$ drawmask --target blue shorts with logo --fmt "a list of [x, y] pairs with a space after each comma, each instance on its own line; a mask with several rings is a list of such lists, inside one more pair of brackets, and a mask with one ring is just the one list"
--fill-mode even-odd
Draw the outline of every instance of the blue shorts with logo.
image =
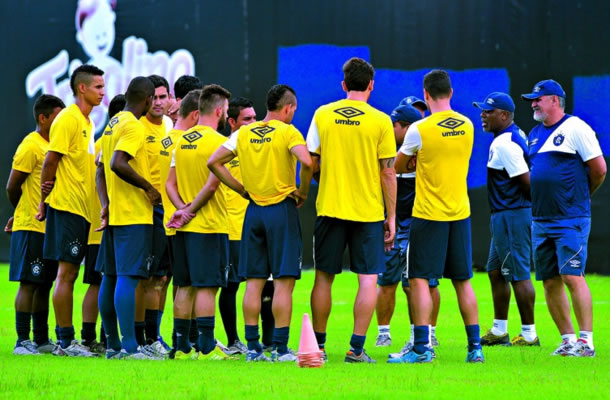
[[587, 257], [587, 248], [591, 222], [590, 217], [573, 218], [550, 220], [534, 220], [532, 226], [532, 235], [533, 255], [537, 280], [547, 280], [559, 275], [567, 275], [584, 276]]
[[152, 244], [153, 226], [148, 224], [134, 224], [136, 225], [113, 226], [107, 226], [104, 231], [96, 263], [96, 271], [111, 276], [127, 276], [139, 278], [148, 278], [152, 262]]
[[43, 286], [51, 287], [57, 275], [58, 266], [58, 262], [54, 260], [47, 260], [43, 258], [43, 250], [44, 234], [39, 232], [21, 230], [12, 232], [10, 243], [10, 257], [9, 280], [18, 282], [31, 283]]
[[43, 249], [43, 255], [45, 259], [68, 262], [79, 266], [84, 258], [86, 251], [90, 224], [85, 218], [79, 215], [68, 212], [55, 209], [47, 205], [46, 220], [46, 231]]
[[407, 258], [407, 273], [409, 278], [436, 279], [443, 277], [456, 280], [466, 280], [472, 278], [472, 255], [470, 218], [454, 221], [432, 221], [414, 217], [410, 228], [410, 240]]
[[174, 285], [184, 287], [192, 286], [197, 288], [212, 287], [226, 287], [229, 270], [229, 245], [228, 234], [214, 233], [198, 233], [177, 231], [174, 240], [174, 257], [175, 263], [173, 271]]
[[531, 245], [531, 225], [532, 219], [531, 212], [531, 208], [522, 208], [520, 209], [505, 210], [496, 212], [491, 215], [490, 228], [492, 236], [487, 266], [487, 271], [499, 270], [504, 279], [508, 282], [526, 280], [531, 279], [530, 275]]
[[168, 252], [168, 242], [163, 223], [164, 212], [162, 206], [156, 205], [153, 209], [153, 227], [152, 250], [152, 262], [150, 271], [150, 275], [159, 277], [166, 276], [169, 274], [171, 270], [169, 253]]
[[239, 264], [238, 269], [240, 279], [257, 278], [266, 279], [271, 275], [275, 278], [289, 277], [300, 279], [301, 275], [303, 246], [300, 221], [295, 200], [291, 198], [287, 198], [276, 204], [265, 206], [257, 205], [254, 201], [250, 201], [246, 211], [240, 244]]

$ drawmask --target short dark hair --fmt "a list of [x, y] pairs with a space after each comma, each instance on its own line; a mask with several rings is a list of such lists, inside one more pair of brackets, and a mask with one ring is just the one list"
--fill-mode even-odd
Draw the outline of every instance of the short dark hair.
[[125, 94], [126, 102], [127, 103], [135, 105], [144, 102], [148, 98], [154, 95], [155, 86], [149, 78], [143, 76], [139, 76], [134, 78], [130, 81], [129, 85]]
[[266, 100], [267, 111], [277, 111], [284, 107], [285, 105], [290, 104], [296, 104], [296, 93], [293, 88], [287, 85], [283, 84], [278, 84], [271, 87], [267, 93]]
[[192, 112], [198, 110], [199, 106], [199, 100], [201, 93], [201, 89], [194, 89], [187, 93], [185, 97], [181, 99], [181, 102], [178, 114], [181, 118], [185, 118]]
[[58, 106], [60, 108], [65, 108], [64, 102], [59, 98], [53, 95], [44, 94], [37, 98], [33, 107], [33, 115], [37, 125], [38, 123], [38, 118], [41, 114], [48, 118]]
[[104, 72], [96, 66], [87, 64], [83, 64], [74, 70], [70, 78], [70, 86], [75, 97], [77, 94], [77, 86], [81, 83], [90, 84], [92, 80], [92, 76], [103, 76]]
[[199, 89], [203, 89], [203, 84], [199, 77], [187, 75], [182, 75], [184, 76], [179, 77], [174, 84], [174, 93], [175, 97], [181, 99], [185, 97], [191, 90]]
[[423, 84], [424, 88], [428, 93], [432, 99], [444, 98], [448, 97], [451, 93], [452, 88], [450, 78], [447, 72], [443, 70], [436, 69], [431, 71], [424, 75]]
[[108, 108], [108, 118], [109, 120], [113, 118], [118, 112], [122, 111], [125, 107], [126, 102], [126, 98], [125, 95], [121, 94], [117, 94], [110, 102]]
[[230, 100], [227, 114], [229, 118], [236, 120], [238, 119], [240, 112], [244, 109], [253, 107], [253, 103], [249, 99], [242, 97], [237, 97]]
[[162, 86], [166, 88], [168, 95], [170, 94], [169, 84], [167, 80], [163, 77], [159, 75], [153, 75], [155, 74], [148, 76], [148, 80], [149, 78], [151, 80], [153, 84], [155, 89]]
[[343, 65], [344, 81], [348, 91], [365, 91], [368, 87], [369, 83], [373, 79], [375, 71], [372, 65], [363, 59], [354, 57], [346, 61], [344, 65]]
[[216, 107], [226, 100], [231, 99], [231, 93], [226, 89], [219, 85], [215, 84], [205, 85], [202, 91], [199, 100], [199, 110], [202, 115], [206, 115], [212, 113]]

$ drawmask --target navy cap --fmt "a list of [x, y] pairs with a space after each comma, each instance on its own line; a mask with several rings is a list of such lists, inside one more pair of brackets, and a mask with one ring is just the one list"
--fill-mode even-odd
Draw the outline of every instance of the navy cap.
[[559, 83], [551, 79], [538, 82], [533, 88], [532, 93], [526, 94], [522, 94], [522, 98], [527, 101], [531, 101], [539, 98], [546, 95], [554, 95], [565, 98], [565, 92]]
[[400, 105], [394, 109], [391, 114], [391, 119], [393, 123], [400, 121], [404, 121], [410, 123], [412, 123], [422, 119], [420, 111], [409, 105]]
[[399, 104], [399, 106], [406, 105], [415, 106], [413, 105], [418, 104], [422, 106], [424, 110], [428, 110], [426, 103], [422, 100], [415, 96], [408, 96], [403, 99]]
[[480, 109], [489, 111], [490, 110], [497, 109], [504, 110], [510, 112], [514, 112], [515, 108], [514, 103], [512, 99], [508, 94], [501, 92], [492, 92], [487, 96], [483, 102], [473, 102], [473, 106], [480, 108]]

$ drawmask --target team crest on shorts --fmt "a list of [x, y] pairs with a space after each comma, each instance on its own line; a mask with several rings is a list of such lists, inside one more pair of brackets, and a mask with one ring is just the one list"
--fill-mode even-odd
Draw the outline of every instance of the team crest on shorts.
[[39, 277], [42, 271], [42, 264], [40, 260], [38, 259], [37, 259], [30, 264], [31, 270], [32, 275], [35, 277]]
[[69, 250], [71, 255], [75, 257], [76, 257], [80, 254], [81, 248], [82, 247], [80, 243], [78, 241], [74, 241], [69, 244]]
[[558, 133], [553, 139], [553, 143], [555, 146], [559, 146], [563, 143], [565, 139], [565, 135], [561, 133]]

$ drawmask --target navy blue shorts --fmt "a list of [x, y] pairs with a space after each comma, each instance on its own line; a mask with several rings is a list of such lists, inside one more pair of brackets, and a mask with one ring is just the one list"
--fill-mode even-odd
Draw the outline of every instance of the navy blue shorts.
[[150, 269], [152, 264], [152, 235], [153, 229], [152, 225], [144, 224], [135, 224], [137, 225], [113, 226], [107, 226], [104, 231], [100, 247], [96, 264], [96, 271], [112, 276], [127, 276], [141, 278], [148, 278]]
[[336, 274], [341, 273], [344, 248], [349, 247], [350, 263], [350, 270], [358, 274], [379, 274], [385, 272], [386, 268], [385, 262], [383, 221], [373, 222], [362, 222], [345, 220], [323, 216], [316, 218], [314, 233], [314, 267], [329, 274]]
[[48, 205], [46, 215], [46, 231], [43, 250], [43, 254], [45, 259], [68, 262], [76, 265], [80, 265], [85, 255], [87, 244], [90, 224], [82, 216], [64, 211], [56, 210]]
[[385, 259], [386, 271], [378, 274], [378, 280], [377, 282], [379, 286], [389, 286], [394, 285], [401, 281], [408, 286], [408, 279], [403, 279], [406, 271], [406, 256], [409, 239], [409, 231], [412, 218], [408, 216], [408, 218], [399, 219], [397, 225], [397, 230], [393, 248], [389, 252], [385, 252]]
[[87, 247], [84, 263], [85, 267], [83, 277], [83, 283], [88, 284], [97, 285], [101, 284], [102, 277], [101, 273], [95, 270], [97, 257], [99, 251], [100, 245], [94, 244], [88, 244]]
[[174, 238], [174, 258], [175, 262], [173, 270], [174, 285], [182, 287], [190, 286], [199, 288], [210, 287], [226, 287], [229, 270], [229, 242], [227, 234], [182, 232], [178, 231]]
[[51, 287], [57, 275], [58, 266], [58, 262], [54, 260], [45, 260], [43, 257], [43, 250], [44, 234], [32, 231], [15, 231], [11, 234], [10, 245], [10, 257], [9, 280]]
[[587, 248], [591, 222], [590, 218], [581, 217], [546, 221], [533, 220], [532, 229], [533, 254], [537, 280], [547, 280], [559, 275], [565, 275], [584, 276], [587, 257]]
[[236, 283], [240, 283], [244, 279], [240, 279], [238, 274], [239, 266], [240, 241], [234, 240], [229, 240], [229, 265], [228, 282]]
[[456, 221], [431, 221], [414, 217], [411, 226], [409, 248], [407, 254], [407, 269], [409, 278], [434, 279], [446, 278], [458, 280], [466, 280], [472, 278], [472, 255], [470, 218]]
[[291, 277], [300, 279], [301, 273], [303, 248], [300, 221], [295, 200], [288, 198], [279, 203], [267, 206], [260, 206], [251, 201], [247, 208], [244, 221], [240, 249], [240, 262], [238, 268], [240, 278], [256, 278], [267, 279], [271, 274], [274, 278]]
[[487, 271], [490, 271], [499, 269], [501, 274], [507, 282], [527, 280], [531, 279], [531, 270], [530, 266], [531, 254], [531, 225], [532, 219], [531, 208], [524, 208], [520, 209], [507, 210], [496, 212], [491, 215], [490, 227], [492, 236], [487, 266]]
[[153, 228], [152, 251], [152, 262], [150, 270], [150, 276], [155, 276], [159, 277], [166, 276], [170, 273], [171, 268], [170, 263], [170, 258], [168, 252], [168, 242], [163, 223], [163, 218], [164, 212], [162, 206], [155, 206], [153, 216]]

